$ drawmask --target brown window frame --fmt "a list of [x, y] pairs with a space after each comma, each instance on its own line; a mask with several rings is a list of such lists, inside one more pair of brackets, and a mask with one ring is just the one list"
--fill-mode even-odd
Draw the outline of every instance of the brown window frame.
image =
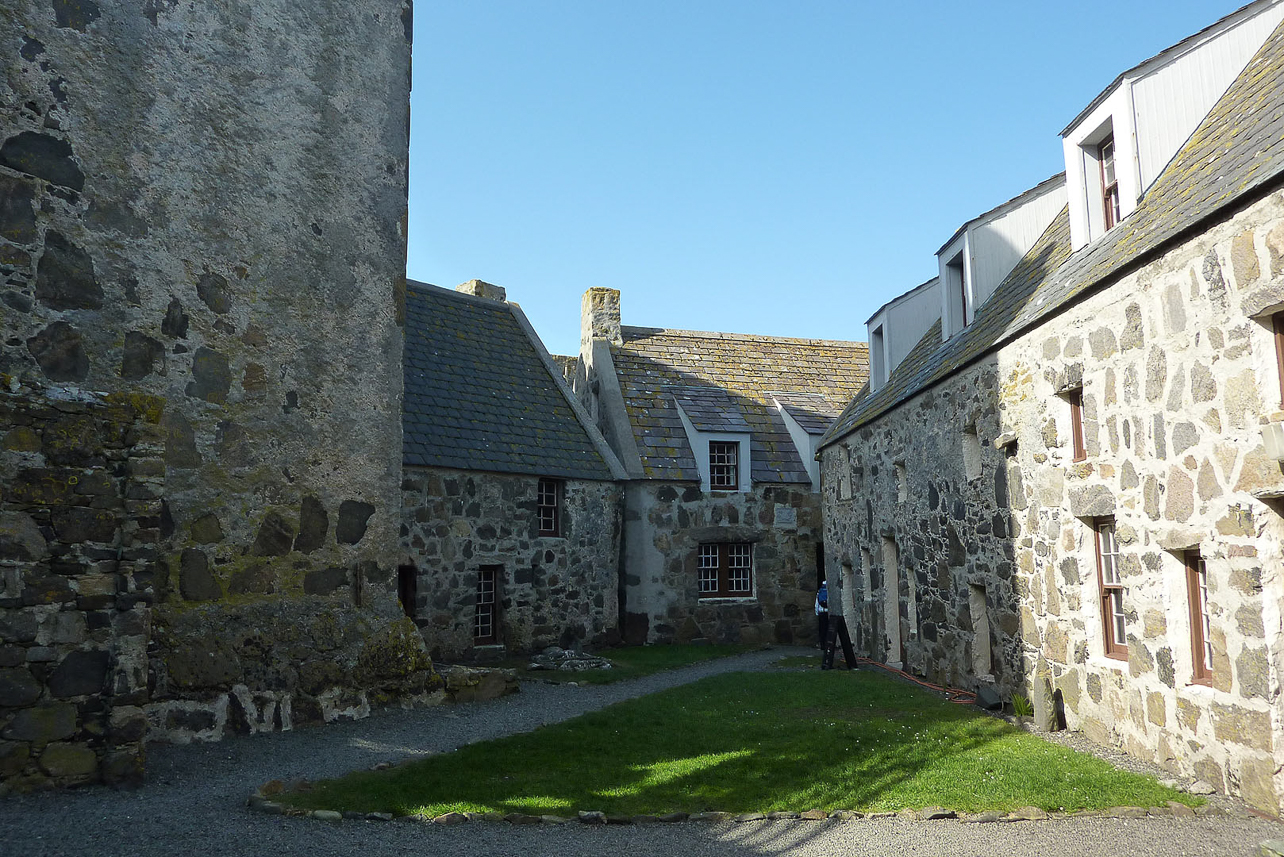
[[[1114, 227], [1120, 220], [1120, 205], [1114, 137], [1112, 133], [1097, 146], [1097, 151], [1101, 182], [1103, 206], [1104, 229], [1108, 230]], [[1107, 181], [1106, 170], [1107, 157], [1114, 175], [1113, 181]]]
[[487, 645], [499, 643], [500, 619], [500, 592], [502, 581], [502, 566], [494, 565], [479, 566], [475, 592], [473, 626], [473, 640], [475, 645]]
[[1087, 453], [1085, 443], [1085, 437], [1083, 415], [1083, 388], [1078, 388], [1070, 391], [1066, 394], [1070, 407], [1071, 430], [1073, 450], [1073, 462], [1079, 462], [1087, 459]]
[[754, 596], [754, 584], [753, 544], [749, 542], [725, 542], [721, 543], [700, 543], [697, 552], [697, 589], [699, 599], [722, 598], [745, 598]]
[[[1103, 650], [1107, 657], [1124, 660], [1128, 659], [1128, 648], [1126, 640], [1126, 620], [1123, 610], [1123, 595], [1125, 591], [1119, 572], [1119, 555], [1114, 518], [1096, 519], [1093, 524], [1100, 607], [1103, 626]], [[1109, 532], [1109, 550], [1103, 549], [1103, 535]]]
[[536, 511], [538, 522], [538, 535], [542, 537], [561, 537], [561, 516], [563, 489], [562, 480], [547, 478], [539, 478], [537, 486]]
[[[709, 478], [711, 490], [729, 490], [734, 491], [739, 489], [739, 453], [740, 443], [736, 441], [709, 441]], [[719, 461], [717, 456], [723, 456], [723, 460]]]
[[1211, 623], [1207, 600], [1207, 569], [1205, 560], [1197, 549], [1185, 552], [1188, 601], [1189, 606], [1192, 654], [1192, 683], [1210, 685], [1213, 676], [1211, 643], [1208, 639]]
[[1272, 315], [1272, 326], [1277, 358], [1277, 366], [1280, 388], [1280, 398], [1281, 408], [1284, 409], [1284, 312], [1278, 312]]

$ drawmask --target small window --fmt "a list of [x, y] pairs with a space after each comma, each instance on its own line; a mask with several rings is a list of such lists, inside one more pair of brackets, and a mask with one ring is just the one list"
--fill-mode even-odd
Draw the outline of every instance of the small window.
[[710, 476], [710, 486], [715, 490], [737, 490], [739, 486], [738, 454], [739, 442], [728, 442], [710, 441], [709, 446]]
[[478, 572], [474, 617], [474, 642], [478, 644], [493, 644], [498, 642], [498, 606], [500, 566], [482, 566]]
[[904, 463], [894, 463], [894, 470], [897, 486], [897, 498], [898, 502], [903, 503], [908, 500], [908, 481], [906, 467]]
[[699, 598], [746, 597], [753, 595], [752, 559], [752, 543], [711, 543], [699, 545], [698, 568]]
[[1077, 462], [1085, 460], [1087, 456], [1084, 438], [1083, 403], [1083, 391], [1081, 387], [1067, 393], [1067, 397], [1070, 407], [1070, 416], [1073, 452], [1073, 461]]
[[968, 480], [974, 480], [982, 476], [982, 457], [979, 436], [975, 425], [966, 427], [963, 431], [961, 439], [962, 445], [962, 453], [965, 475]]
[[872, 331], [869, 346], [870, 375], [871, 389], [876, 391], [887, 381], [887, 373], [885, 357], [884, 328], [880, 325]]
[[1113, 519], [1101, 519], [1094, 524], [1100, 598], [1104, 635], [1104, 653], [1111, 658], [1127, 659], [1128, 654], [1126, 630], [1126, 620], [1123, 602], [1124, 589], [1119, 572], [1119, 555]]
[[1113, 135], [1109, 135], [1099, 146], [1097, 154], [1100, 167], [1103, 205], [1104, 228], [1108, 230], [1114, 227], [1120, 220], [1120, 204], [1119, 189], [1116, 174]]
[[957, 326], [953, 325], [953, 333], [967, 326], [970, 322], [964, 254], [960, 253], [946, 264], [947, 286], [952, 314], [957, 314], [952, 320], [957, 322]]
[[838, 458], [840, 470], [839, 475], [839, 499], [844, 501], [852, 498], [852, 476], [851, 453], [850, 448], [844, 445], [840, 445]]
[[1210, 619], [1207, 594], [1207, 571], [1204, 559], [1198, 551], [1189, 551], [1185, 554], [1189, 603], [1193, 667], [1192, 672], [1193, 683], [1209, 684], [1212, 677], [1212, 649], [1210, 639]]
[[976, 676], [993, 676], [993, 665], [988, 608], [987, 591], [985, 585], [969, 584], [969, 609], [974, 635], [972, 645], [972, 655], [973, 671]]
[[406, 616], [414, 619], [417, 612], [417, 569], [412, 565], [403, 565], [398, 567], [398, 595], [400, 603]]
[[1284, 408], [1284, 311], [1272, 315], [1272, 322], [1276, 351], [1278, 372], [1281, 396], [1281, 408]]
[[560, 513], [562, 484], [560, 480], [542, 478], [538, 480], [537, 497], [537, 512], [539, 523], [539, 536], [560, 536]]

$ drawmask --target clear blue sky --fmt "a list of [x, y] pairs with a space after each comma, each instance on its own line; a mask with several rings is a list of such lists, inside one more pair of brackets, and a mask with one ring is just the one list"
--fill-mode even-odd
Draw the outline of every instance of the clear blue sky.
[[1058, 132], [1119, 73], [1241, 6], [1236, 0], [1121, 0], [1113, 3], [957, 2], [882, 3], [796, 0], [440, 0], [415, 4], [408, 276], [449, 288], [473, 277], [504, 286], [554, 353], [577, 353], [580, 294], [593, 285], [621, 289], [624, 324], [863, 341], [865, 321], [881, 303], [935, 275], [935, 251], [961, 223], [1063, 170]]

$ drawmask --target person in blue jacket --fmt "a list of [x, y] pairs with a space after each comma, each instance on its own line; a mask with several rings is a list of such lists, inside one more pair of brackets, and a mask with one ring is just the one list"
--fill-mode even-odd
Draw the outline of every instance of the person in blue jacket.
[[822, 580], [817, 593], [815, 604], [815, 612], [818, 621], [819, 647], [823, 648], [826, 644], [828, 630], [829, 614], [827, 588], [827, 580]]

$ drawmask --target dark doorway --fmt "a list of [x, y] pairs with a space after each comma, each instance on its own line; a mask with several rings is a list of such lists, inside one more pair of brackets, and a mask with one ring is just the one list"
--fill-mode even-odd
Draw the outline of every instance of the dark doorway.
[[417, 569], [412, 565], [401, 565], [398, 569], [398, 597], [404, 612], [406, 616], [414, 619], [417, 612]]

